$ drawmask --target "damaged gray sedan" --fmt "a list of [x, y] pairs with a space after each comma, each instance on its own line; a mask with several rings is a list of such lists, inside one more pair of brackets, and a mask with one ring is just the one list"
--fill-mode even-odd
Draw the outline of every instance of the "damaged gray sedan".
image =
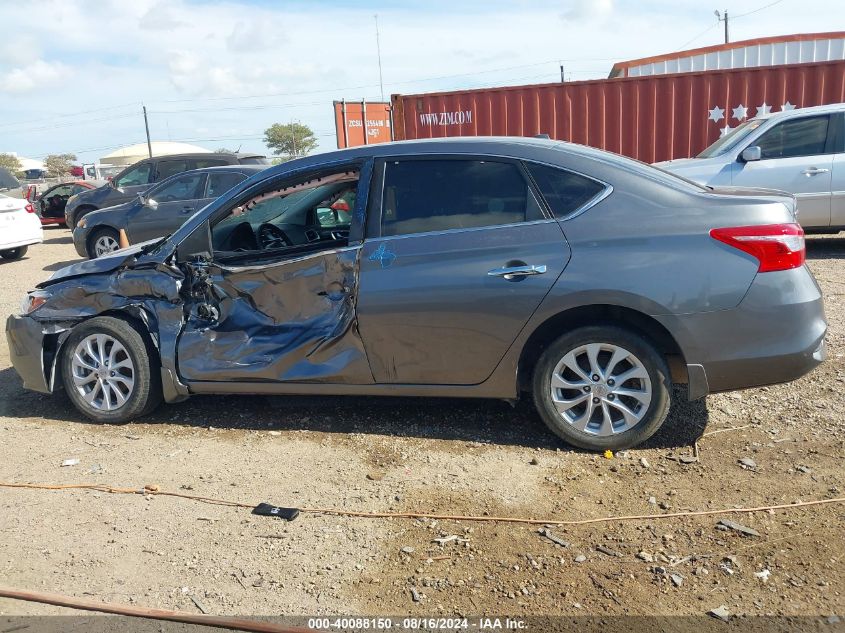
[[46, 394], [63, 387], [80, 412], [99, 422], [122, 422], [144, 415], [159, 404], [198, 394], [325, 394], [470, 397], [514, 400], [529, 392], [548, 427], [572, 445], [597, 450], [632, 447], [654, 434], [668, 415], [673, 383], [687, 383], [687, 397], [793, 380], [823, 361], [826, 326], [820, 290], [804, 262], [804, 241], [791, 195], [765, 190], [711, 190], [625, 158], [584, 147], [538, 139], [471, 138], [375, 145], [299, 159], [258, 173], [196, 213], [172, 235], [61, 269], [27, 296], [20, 314], [11, 316], [6, 326], [12, 360], [26, 387]]

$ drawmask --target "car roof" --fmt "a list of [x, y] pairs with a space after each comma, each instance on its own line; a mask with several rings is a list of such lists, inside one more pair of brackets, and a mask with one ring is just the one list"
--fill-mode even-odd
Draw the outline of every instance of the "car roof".
[[837, 103], [818, 106], [813, 106], [801, 108], [795, 108], [790, 110], [775, 112], [771, 112], [767, 114], [753, 117], [753, 119], [763, 120], [787, 118], [791, 118], [797, 116], [820, 115], [834, 113], [845, 112], [845, 103]]
[[[205, 172], [228, 171], [259, 172], [269, 168], [269, 165], [255, 164], [233, 164], [229, 165], [222, 165], [200, 168], [193, 170], [188, 170], [191, 172]], [[190, 172], [181, 172], [185, 174]]]
[[270, 167], [265, 175], [269, 178], [292, 169], [319, 168], [323, 165], [380, 157], [421, 156], [436, 154], [455, 154], [487, 156], [559, 164], [565, 153], [569, 157], [587, 159], [617, 168], [638, 171], [649, 168], [644, 163], [607, 151], [587, 146], [545, 138], [531, 137], [507, 137], [481, 136], [477, 137], [452, 137], [395, 141], [387, 143], [368, 145], [316, 154]]

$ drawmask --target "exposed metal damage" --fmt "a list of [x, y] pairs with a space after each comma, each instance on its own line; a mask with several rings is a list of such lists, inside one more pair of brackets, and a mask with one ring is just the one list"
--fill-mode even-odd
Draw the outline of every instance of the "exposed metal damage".
[[165, 401], [177, 401], [189, 395], [188, 382], [240, 381], [343, 382], [350, 384], [370, 384], [374, 382], [355, 320], [354, 291], [358, 286], [357, 248], [344, 248], [280, 261], [276, 266], [224, 267], [201, 257], [179, 267], [135, 255], [125, 258], [107, 275], [108, 260], [97, 260], [78, 265], [79, 274], [40, 284], [50, 297], [33, 318], [45, 340], [41, 364], [44, 383], [38, 390], [52, 392], [60, 385], [56, 378], [58, 358], [65, 340], [75, 325], [96, 316], [121, 314], [148, 336], [161, 361]]

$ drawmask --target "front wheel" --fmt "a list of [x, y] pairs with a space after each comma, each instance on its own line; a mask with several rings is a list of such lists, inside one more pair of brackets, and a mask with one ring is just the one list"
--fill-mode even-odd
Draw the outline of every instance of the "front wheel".
[[561, 337], [551, 344], [541, 356], [534, 371], [533, 394], [538, 413], [550, 429], [569, 444], [588, 450], [620, 450], [640, 444], [653, 435], [665, 421], [670, 407], [671, 381], [665, 359], [652, 345], [637, 334], [614, 326], [591, 326], [577, 329]]
[[64, 343], [61, 368], [64, 387], [73, 403], [81, 413], [98, 422], [125, 422], [144, 415], [157, 406], [161, 399], [160, 373], [153, 363], [155, 357], [138, 331], [125, 321], [111, 317], [96, 317], [77, 326]]
[[20, 259], [26, 254], [28, 250], [28, 246], [24, 245], [16, 248], [4, 250], [0, 251], [0, 258], [7, 260], [15, 260]]
[[118, 232], [111, 228], [102, 228], [95, 231], [91, 236], [89, 240], [88, 249], [89, 258], [94, 259], [113, 252], [120, 248]]

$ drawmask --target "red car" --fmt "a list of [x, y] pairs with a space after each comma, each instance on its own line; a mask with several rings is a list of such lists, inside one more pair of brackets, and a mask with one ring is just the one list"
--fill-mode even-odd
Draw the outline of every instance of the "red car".
[[82, 181], [76, 181], [57, 184], [43, 192], [35, 201], [34, 205], [41, 221], [42, 225], [65, 224], [65, 218], [64, 213], [67, 202], [70, 197], [83, 191], [96, 188], [92, 184]]

